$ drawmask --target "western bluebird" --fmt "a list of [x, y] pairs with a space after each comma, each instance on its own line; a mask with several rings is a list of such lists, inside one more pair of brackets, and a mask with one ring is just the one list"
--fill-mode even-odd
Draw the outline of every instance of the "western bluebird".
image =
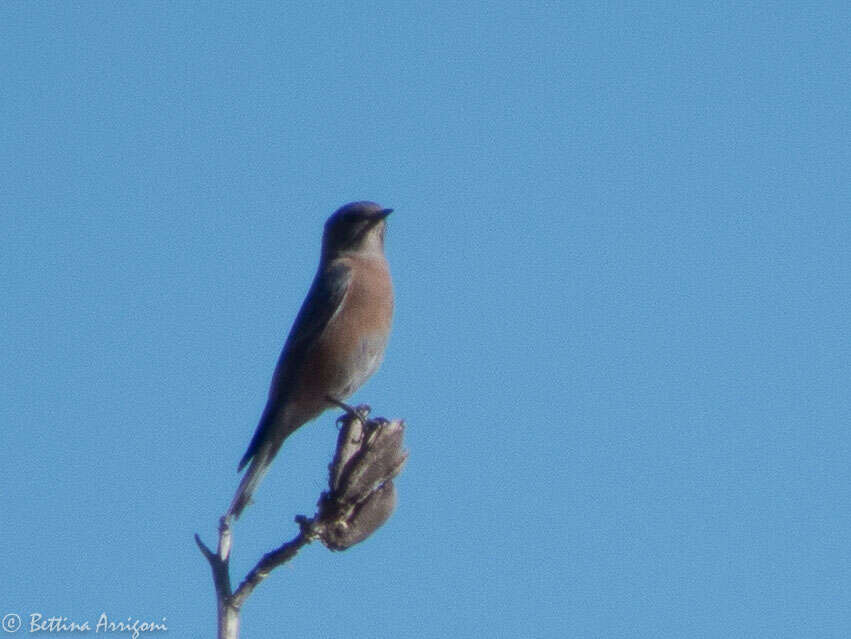
[[248, 503], [285, 439], [301, 426], [351, 395], [376, 371], [382, 361], [391, 325], [394, 299], [388, 265], [384, 253], [385, 219], [392, 211], [372, 202], [354, 202], [339, 208], [325, 223], [318, 271], [287, 339], [273, 376], [266, 406], [246, 452], [239, 464], [239, 472], [250, 463], [225, 516], [238, 518]]

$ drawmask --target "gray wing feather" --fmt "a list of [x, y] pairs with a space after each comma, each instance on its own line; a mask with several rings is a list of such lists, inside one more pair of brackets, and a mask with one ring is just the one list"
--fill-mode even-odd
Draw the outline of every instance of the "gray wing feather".
[[351, 269], [345, 264], [337, 262], [327, 268], [318, 272], [294, 323], [278, 361], [271, 386], [268, 400], [262, 416], [246, 452], [239, 464], [238, 471], [242, 470], [270, 435], [280, 408], [286, 404], [288, 390], [292, 385], [293, 380], [299, 373], [299, 366], [305, 359], [304, 353], [320, 336], [341, 306], [351, 280]]

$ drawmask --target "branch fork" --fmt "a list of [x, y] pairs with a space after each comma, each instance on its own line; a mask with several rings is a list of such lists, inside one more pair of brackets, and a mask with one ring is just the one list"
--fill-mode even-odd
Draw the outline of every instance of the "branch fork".
[[218, 639], [238, 639], [240, 609], [253, 590], [276, 568], [290, 561], [301, 548], [318, 539], [331, 550], [342, 551], [364, 540], [388, 520], [395, 507], [396, 496], [393, 478], [400, 473], [409, 454], [402, 449], [405, 424], [400, 420], [368, 419], [369, 406], [359, 406], [355, 409], [341, 404], [346, 413], [337, 420], [341, 425], [334, 458], [329, 467], [329, 488], [321, 494], [316, 515], [312, 518], [301, 515], [294, 517], [300, 531], [294, 538], [264, 555], [250, 571], [234, 591], [231, 587], [229, 561], [232, 543], [231, 521], [225, 517], [220, 518], [218, 548], [215, 553], [195, 534], [195, 542], [211, 567], [218, 605]]

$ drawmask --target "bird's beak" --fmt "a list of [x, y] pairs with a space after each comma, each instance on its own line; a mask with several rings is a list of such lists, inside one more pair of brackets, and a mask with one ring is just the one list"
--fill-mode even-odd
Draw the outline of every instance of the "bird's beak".
[[367, 228], [372, 228], [376, 226], [394, 211], [393, 209], [384, 209], [372, 215], [369, 219]]

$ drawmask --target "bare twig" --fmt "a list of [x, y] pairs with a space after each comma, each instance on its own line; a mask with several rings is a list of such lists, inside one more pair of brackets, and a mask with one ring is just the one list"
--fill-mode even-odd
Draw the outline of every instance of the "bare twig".
[[195, 542], [210, 565], [212, 572], [217, 601], [218, 633], [218, 639], [237, 639], [239, 624], [239, 608], [232, 605], [232, 596], [229, 572], [229, 545], [230, 533], [228, 525], [223, 517], [220, 522], [218, 552], [214, 553], [203, 543], [198, 534], [195, 535]]
[[401, 421], [367, 420], [369, 407], [359, 406], [355, 409], [342, 405], [347, 412], [339, 420], [342, 425], [333, 462], [329, 469], [329, 490], [322, 493], [318, 503], [318, 511], [313, 520], [300, 515], [295, 518], [300, 528], [298, 535], [263, 556], [234, 591], [230, 588], [229, 561], [232, 539], [229, 520], [225, 517], [220, 518], [217, 553], [210, 550], [196, 533], [195, 541], [211, 567], [218, 606], [218, 639], [237, 639], [239, 632], [239, 615], [241, 607], [253, 591], [273, 570], [294, 558], [301, 548], [319, 538], [331, 550], [344, 550], [367, 538], [388, 519], [395, 506], [395, 489], [392, 480], [401, 470], [408, 455], [402, 448], [404, 425]]
[[313, 541], [316, 537], [311, 531], [312, 521], [296, 517], [301, 527], [299, 534], [292, 540], [283, 544], [276, 549], [265, 554], [262, 558], [247, 575], [238, 587], [232, 598], [232, 605], [239, 609], [257, 585], [267, 577], [271, 571], [294, 558], [300, 549]]

